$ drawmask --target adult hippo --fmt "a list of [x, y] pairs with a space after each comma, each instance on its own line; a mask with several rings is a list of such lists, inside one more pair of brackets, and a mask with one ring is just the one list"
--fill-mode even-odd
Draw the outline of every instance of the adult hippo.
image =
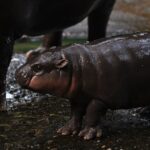
[[88, 25], [89, 23], [89, 40], [96, 39], [105, 36], [105, 31], [108, 19], [114, 3], [115, 3], [115, 0], [4, 0], [6, 1], [1, 0], [0, 3], [0, 48], [1, 52], [0, 57], [0, 109], [1, 111], [5, 109], [4, 105], [5, 99], [5, 81], [7, 69], [10, 62], [13, 50], [14, 41], [22, 35], [24, 34], [29, 35], [38, 35], [50, 32], [53, 34], [53, 37], [60, 33], [63, 29], [67, 27], [75, 24], [83, 19], [88, 16], [89, 20]]
[[[37, 92], [54, 94], [58, 96], [69, 98], [71, 106], [72, 115], [70, 121], [63, 127], [58, 130], [58, 133], [65, 135], [79, 133], [80, 136], [87, 140], [91, 139], [95, 137], [100, 137], [102, 133], [99, 119], [106, 114], [107, 109], [117, 109], [139, 107], [150, 106], [150, 68], [149, 70], [150, 62], [150, 33], [139, 33], [141, 34], [136, 34], [124, 36], [120, 36], [113, 38], [107, 39], [98, 43], [86, 44], [77, 44], [67, 47], [55, 49], [52, 51], [46, 51], [40, 55], [31, 58], [22, 66], [16, 71], [16, 78], [18, 82], [22, 87], [30, 89]], [[85, 115], [85, 122], [83, 130], [82, 127], [82, 122]]]

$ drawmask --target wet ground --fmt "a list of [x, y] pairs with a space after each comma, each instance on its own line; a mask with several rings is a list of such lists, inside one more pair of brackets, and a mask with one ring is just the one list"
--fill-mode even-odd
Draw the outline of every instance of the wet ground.
[[[80, 138], [76, 136], [60, 136], [56, 133], [56, 129], [62, 126], [69, 118], [70, 111], [69, 106], [68, 100], [56, 97], [49, 95], [42, 95], [25, 90], [21, 89], [16, 83], [14, 77], [15, 69], [20, 65], [25, 62], [25, 57], [21, 54], [16, 54], [13, 58], [11, 64], [9, 68], [7, 79], [7, 102], [9, 110], [8, 113], [2, 113], [0, 116], [0, 150], [28, 150], [32, 149], [37, 150], [42, 150], [46, 149], [55, 150], [135, 150], [150, 150], [150, 118], [147, 118], [139, 114], [140, 108], [136, 109], [129, 110], [109, 111], [103, 123], [103, 134], [102, 138], [97, 139], [90, 141], [85, 141]], [[108, 30], [108, 36], [117, 34], [126, 33], [136, 32], [137, 31], [150, 30], [150, 0], [119, 0], [113, 12], [109, 23]], [[79, 34], [74, 30], [71, 32], [69, 28], [65, 35]], [[86, 33], [82, 29], [84, 25], [84, 21], [81, 26], [76, 28], [77, 32], [81, 28], [83, 34]]]

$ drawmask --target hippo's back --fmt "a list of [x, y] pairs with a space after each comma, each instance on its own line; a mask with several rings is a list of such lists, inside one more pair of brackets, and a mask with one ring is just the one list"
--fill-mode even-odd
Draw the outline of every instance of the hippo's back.
[[[150, 62], [150, 34], [144, 33], [141, 34], [129, 35], [121, 37], [112, 38], [96, 44], [90, 45], [75, 45], [70, 49], [66, 50], [67, 55], [70, 54], [70, 58], [73, 64], [74, 70], [80, 70], [80, 81], [82, 81], [82, 90], [90, 96], [93, 97], [105, 100], [107, 104], [114, 106], [118, 103], [118, 99], [124, 99], [129, 98], [134, 99], [138, 99], [138, 94], [147, 90], [150, 92], [148, 88], [150, 84], [150, 68], [149, 70]], [[112, 105], [110, 99], [114, 99]], [[149, 96], [150, 99], [150, 93]]]

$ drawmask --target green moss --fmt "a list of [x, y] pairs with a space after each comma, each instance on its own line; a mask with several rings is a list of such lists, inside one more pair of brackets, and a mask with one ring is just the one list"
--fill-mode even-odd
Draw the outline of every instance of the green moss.
[[72, 38], [68, 39], [70, 38], [65, 38], [63, 41], [63, 45], [69, 45], [75, 43], [83, 43], [87, 40], [86, 39], [82, 38]]
[[14, 51], [18, 53], [24, 53], [32, 49], [35, 49], [40, 46], [41, 43], [39, 42], [16, 42], [14, 47]]
[[[25, 42], [21, 42], [17, 41], [15, 44], [14, 49], [15, 52], [20, 53], [25, 53], [30, 50], [33, 49], [35, 49], [41, 45], [41, 41], [31, 42], [32, 41]], [[65, 38], [63, 41], [63, 45], [69, 45], [75, 43], [84, 43], [85, 41], [85, 39], [77, 38], [70, 38], [72, 39]]]

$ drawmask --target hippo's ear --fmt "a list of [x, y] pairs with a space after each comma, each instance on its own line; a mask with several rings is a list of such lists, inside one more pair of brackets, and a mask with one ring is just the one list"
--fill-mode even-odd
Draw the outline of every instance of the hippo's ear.
[[68, 61], [68, 60], [64, 58], [61, 59], [56, 61], [55, 64], [56, 68], [60, 69], [65, 67], [66, 65], [67, 67]]

